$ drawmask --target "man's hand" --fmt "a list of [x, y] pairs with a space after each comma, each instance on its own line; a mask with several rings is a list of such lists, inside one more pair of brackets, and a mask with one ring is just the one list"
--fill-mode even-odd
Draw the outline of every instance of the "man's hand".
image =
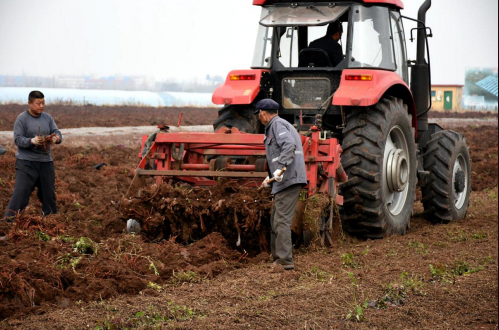
[[53, 136], [51, 140], [51, 144], [56, 144], [60, 142], [60, 138], [59, 135], [57, 135], [57, 134]]
[[36, 146], [40, 146], [44, 144], [44, 138], [41, 136], [37, 136], [31, 139], [31, 144]]
[[279, 183], [283, 181], [284, 175], [284, 171], [280, 169], [279, 169], [274, 172], [273, 176], [276, 182], [280, 182]]
[[270, 179], [268, 175], [267, 178], [263, 181], [262, 186], [264, 188], [270, 188], [271, 186], [269, 180], [270, 182]]

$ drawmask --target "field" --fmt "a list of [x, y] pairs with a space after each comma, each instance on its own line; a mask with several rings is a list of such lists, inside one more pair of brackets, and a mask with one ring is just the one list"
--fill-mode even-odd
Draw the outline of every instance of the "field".
[[[182, 245], [169, 238], [165, 240], [124, 234], [126, 221], [119, 210], [119, 204], [131, 181], [139, 150], [138, 142], [126, 135], [103, 137], [72, 137], [54, 149], [59, 214], [43, 218], [39, 216], [40, 206], [34, 195], [25, 214], [13, 225], [0, 222], [0, 329], [82, 329], [165, 328], [188, 329], [242, 329], [246, 328], [317, 329], [425, 328], [438, 329], [466, 328], [473, 329], [498, 329], [498, 129], [497, 124], [488, 126], [467, 125], [453, 129], [463, 132], [468, 139], [473, 165], [473, 191], [467, 219], [447, 225], [434, 225], [422, 218], [422, 203], [415, 203], [411, 228], [406, 236], [374, 241], [359, 240], [339, 233], [337, 245], [329, 250], [317, 247], [295, 250], [296, 270], [287, 272], [270, 268], [268, 251], [236, 249], [233, 238], [214, 233], [191, 245]], [[184, 112], [185, 124], [209, 124], [217, 114], [213, 109], [174, 109], [167, 115], [168, 109], [155, 109], [142, 116], [149, 108], [49, 108], [61, 128], [157, 125], [163, 122], [176, 123], [180, 112]], [[0, 212], [4, 212], [13, 189], [15, 176], [15, 157], [12, 142], [0, 140], [9, 152], [0, 158]], [[0, 106], [0, 131], [9, 129], [23, 106]], [[108, 165], [97, 170], [93, 166], [101, 163]]]
[[[49, 107], [49, 113], [54, 117], [59, 128], [102, 127], [144, 126], [164, 124], [177, 125], [180, 113], [185, 113], [181, 125], [198, 125], [211, 124], [217, 117], [217, 113], [218, 109], [212, 108], [159, 108], [118, 106], [112, 107], [100, 107], [88, 106], [82, 107], [74, 106], [54, 105]], [[0, 131], [12, 131], [15, 120], [20, 113], [27, 110], [27, 106], [21, 105], [0, 105]]]

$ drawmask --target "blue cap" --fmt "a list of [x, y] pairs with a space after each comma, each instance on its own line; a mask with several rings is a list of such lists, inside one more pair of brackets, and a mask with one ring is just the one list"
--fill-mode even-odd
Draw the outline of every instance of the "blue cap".
[[266, 110], [274, 111], [278, 111], [280, 107], [278, 103], [271, 99], [264, 99], [260, 101], [259, 101], [256, 106], [256, 110], [254, 113], [254, 114], [258, 114], [260, 110], [268, 111]]

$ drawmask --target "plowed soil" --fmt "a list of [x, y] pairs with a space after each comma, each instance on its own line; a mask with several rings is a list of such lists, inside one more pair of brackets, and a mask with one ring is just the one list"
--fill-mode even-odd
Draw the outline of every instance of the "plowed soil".
[[[104, 127], [149, 126], [155, 126], [160, 124], [177, 125], [180, 114], [183, 114], [182, 125], [204, 125], [211, 124], [217, 117], [218, 108], [162, 108], [140, 107], [116, 106], [99, 107], [89, 106], [84, 107], [60, 105], [49, 105], [46, 110], [55, 118], [59, 128]], [[23, 111], [27, 110], [27, 106], [23, 105], [13, 104], [11, 105], [0, 105], [0, 131], [11, 131], [17, 116]], [[483, 119], [498, 118], [497, 112], [439, 112], [433, 111], [429, 113], [429, 117], [433, 119], [447, 118], [470, 119]]]
[[[215, 232], [193, 243], [182, 244], [173, 236], [125, 235], [126, 221], [120, 203], [133, 177], [133, 170], [137, 162], [138, 146], [111, 142], [86, 147], [60, 146], [54, 148], [59, 214], [42, 218], [40, 206], [34, 194], [27, 210], [14, 224], [0, 223], [0, 328], [29, 329], [113, 329], [136, 328], [218, 329], [253, 328], [305, 329], [368, 328], [496, 329], [498, 325], [498, 127], [459, 128], [467, 136], [473, 163], [473, 195], [467, 219], [447, 225], [432, 225], [421, 217], [422, 203], [416, 202], [411, 229], [406, 236], [374, 241], [365, 241], [338, 234], [338, 243], [332, 250], [315, 247], [295, 250], [296, 270], [287, 272], [271, 268], [265, 246], [254, 248], [258, 243], [244, 242], [239, 249], [235, 244], [237, 237], [234, 233]], [[5, 211], [14, 186], [15, 172], [15, 157], [11, 143], [7, 143], [8, 153], [0, 158], [0, 212]], [[219, 220], [233, 222], [233, 217], [221, 214]], [[107, 164], [98, 170], [94, 166], [101, 163]], [[122, 125], [138, 125], [127, 121]]]
[[[181, 125], [202, 125], [211, 124], [217, 117], [218, 108], [163, 108], [141, 107], [113, 106], [100, 107], [88, 106], [83, 107], [60, 105], [51, 105], [47, 107], [47, 112], [53, 116], [59, 128], [63, 129], [87, 127], [114, 127], [137, 126], [156, 126], [162, 124], [177, 125], [180, 114], [183, 114]], [[20, 113], [28, 109], [27, 105], [0, 105], [0, 131], [12, 131], [15, 120]]]
[[468, 111], [464, 112], [457, 112], [431, 111], [429, 114], [429, 118], [452, 118], [473, 119], [496, 118], [498, 118], [498, 114], [497, 111], [495, 112]]

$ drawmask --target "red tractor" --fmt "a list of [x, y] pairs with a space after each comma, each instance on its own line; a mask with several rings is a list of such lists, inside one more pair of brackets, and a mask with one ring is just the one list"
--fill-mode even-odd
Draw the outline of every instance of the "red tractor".
[[[261, 98], [272, 98], [283, 105], [279, 115], [294, 124], [299, 131], [306, 131], [318, 121], [324, 135], [338, 139], [344, 150], [341, 161], [350, 179], [340, 187], [344, 199], [344, 221], [350, 233], [371, 238], [405, 233], [409, 226], [417, 184], [422, 187], [424, 207], [429, 219], [435, 222], [448, 222], [465, 218], [471, 189], [471, 167], [468, 149], [462, 135], [428, 123], [428, 113], [431, 108], [431, 78], [427, 38], [432, 34], [425, 24], [426, 13], [432, 2], [428, 0], [420, 7], [418, 21], [400, 15], [404, 4], [399, 0], [376, 0], [321, 2], [317, 1], [254, 0], [254, 5], [263, 7], [252, 70], [230, 72], [226, 82], [214, 93], [213, 103], [225, 105], [215, 123], [215, 128], [234, 127], [249, 133], [261, 133], [262, 129], [253, 114], [254, 106]], [[308, 47], [312, 41], [325, 35], [328, 24], [341, 22], [344, 30], [343, 45], [344, 59], [333, 66], [321, 50]], [[410, 33], [417, 32], [417, 60], [408, 61], [403, 19], [417, 21], [418, 27]]]
[[[212, 102], [223, 106], [214, 125], [215, 133], [193, 133], [159, 134], [148, 155], [156, 160], [156, 170], [145, 170], [149, 160], [146, 156], [139, 167], [138, 176], [155, 175], [160, 180], [167, 178], [199, 185], [212, 185], [217, 177], [243, 178], [247, 181], [254, 181], [256, 186], [267, 176], [264, 155], [263, 128], [253, 113], [257, 102], [265, 98], [272, 98], [282, 106], [279, 115], [291, 123], [302, 133], [309, 179], [308, 194], [328, 193], [339, 205], [343, 204], [342, 217], [345, 228], [353, 235], [370, 238], [379, 238], [394, 234], [404, 234], [409, 227], [418, 184], [422, 189], [424, 208], [429, 220], [436, 222], [448, 222], [464, 218], [467, 212], [471, 187], [471, 162], [466, 142], [461, 134], [428, 123], [428, 113], [431, 108], [431, 86], [430, 61], [427, 38], [432, 34], [425, 22], [426, 11], [431, 7], [431, 0], [427, 0], [420, 8], [418, 20], [402, 16], [403, 3], [399, 0], [358, 0], [327, 2], [314, 1], [254, 0], [253, 5], [261, 6], [262, 12], [252, 69], [231, 71], [224, 84], [215, 91]], [[324, 36], [330, 24], [337, 24], [344, 32], [341, 44], [343, 56], [336, 64], [324, 49], [310, 47], [311, 42]], [[403, 19], [417, 22], [417, 28], [410, 31], [417, 34], [417, 57], [415, 61], [408, 60]]]

